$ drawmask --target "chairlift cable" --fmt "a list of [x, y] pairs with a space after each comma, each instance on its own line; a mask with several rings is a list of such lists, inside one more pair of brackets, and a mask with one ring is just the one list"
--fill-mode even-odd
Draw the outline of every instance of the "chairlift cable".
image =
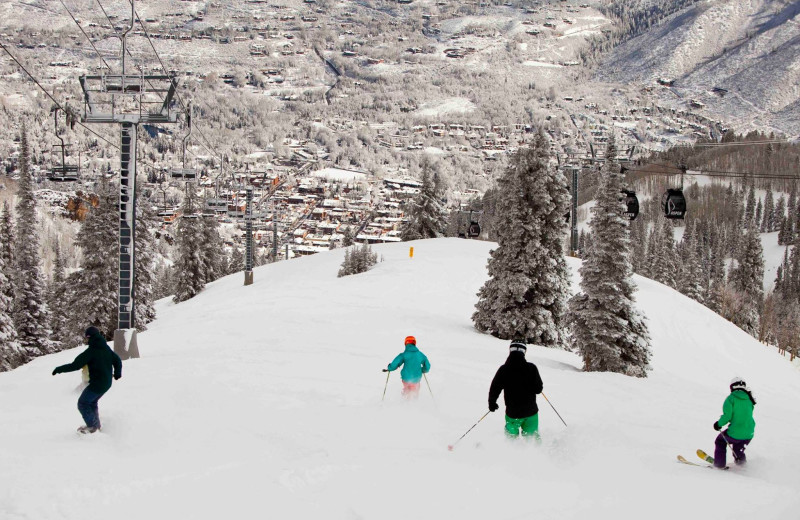
[[[143, 30], [144, 34], [163, 70], [166, 75], [170, 74], [166, 67], [149, 35], [147, 29], [138, 12], [134, 10], [135, 15], [139, 23]], [[195, 131], [198, 132], [205, 142], [201, 143], [211, 155], [215, 157], [221, 161], [222, 160], [219, 154], [215, 153], [208, 144], [209, 141], [201, 129], [195, 125]], [[176, 98], [184, 110], [186, 110], [186, 106], [181, 96], [179, 91], [176, 90], [175, 94]]]
[[63, 0], [59, 0], [62, 5], [72, 19], [89, 42], [92, 47], [107, 69], [111, 70], [111, 68], [95, 45], [94, 43], [74, 16]]

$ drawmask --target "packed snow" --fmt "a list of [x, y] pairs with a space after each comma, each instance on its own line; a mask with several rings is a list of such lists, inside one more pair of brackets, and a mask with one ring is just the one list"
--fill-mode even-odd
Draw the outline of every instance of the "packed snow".
[[[75, 405], [82, 380], [79, 372], [51, 377], [53, 367], [71, 361], [81, 349], [45, 356], [0, 377], [0, 519], [98, 519], [187, 518], [384, 519], [671, 519], [678, 518], [783, 519], [796, 517], [800, 501], [795, 484], [800, 455], [796, 432], [800, 427], [800, 374], [788, 361], [701, 305], [656, 282], [636, 276], [638, 304], [648, 319], [653, 345], [652, 372], [645, 380], [615, 374], [581, 372], [581, 360], [573, 353], [531, 345], [526, 356], [540, 367], [545, 394], [567, 423], [565, 427], [544, 398], [539, 397], [542, 444], [504, 438], [502, 410], [487, 416], [449, 452], [448, 448], [486, 413], [489, 382], [508, 353], [508, 342], [475, 332], [470, 319], [493, 243], [453, 238], [373, 246], [381, 261], [368, 273], [337, 278], [344, 249], [255, 268], [255, 284], [244, 287], [241, 272], [211, 283], [198, 297], [176, 305], [167, 299], [158, 303], [158, 319], [137, 338], [142, 358], [124, 361], [123, 376], [100, 402], [102, 432], [84, 436], [75, 432], [81, 421]], [[756, 437], [748, 449], [749, 465], [724, 472], [677, 463], [678, 453], [694, 461], [696, 448], [713, 450], [713, 428], [733, 375], [743, 375], [758, 399]], [[397, 371], [387, 378], [381, 370], [402, 350], [406, 335], [414, 335], [433, 367], [417, 401], [404, 401]], [[579, 260], [568, 259], [577, 285]]]

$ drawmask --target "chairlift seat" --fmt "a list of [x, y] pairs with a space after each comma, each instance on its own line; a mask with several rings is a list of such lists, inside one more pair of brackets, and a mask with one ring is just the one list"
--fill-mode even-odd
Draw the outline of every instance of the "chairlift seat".
[[175, 169], [171, 170], [171, 177], [178, 179], [195, 179], [197, 176], [197, 169], [190, 169], [182, 168], [180, 169]]

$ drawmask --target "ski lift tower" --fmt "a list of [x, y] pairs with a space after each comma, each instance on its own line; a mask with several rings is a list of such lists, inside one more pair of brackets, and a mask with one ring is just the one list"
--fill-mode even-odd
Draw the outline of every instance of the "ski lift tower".
[[121, 161], [119, 185], [119, 275], [118, 298], [118, 324], [114, 334], [114, 350], [124, 359], [139, 356], [134, 323], [135, 229], [135, 196], [137, 133], [139, 124], [154, 124], [175, 123], [178, 115], [170, 110], [177, 83], [173, 75], [160, 75], [128, 74], [126, 69], [127, 35], [133, 29], [136, 17], [135, 1], [131, 0], [131, 15], [130, 26], [121, 34], [122, 73], [93, 76], [81, 76], [79, 80], [84, 96], [84, 110], [81, 121], [88, 123], [121, 124]]
[[245, 274], [244, 285], [253, 285], [254, 244], [253, 235], [253, 212], [252, 208], [253, 196], [253, 187], [249, 183], [246, 189], [246, 206], [245, 219], [246, 225], [245, 248]]

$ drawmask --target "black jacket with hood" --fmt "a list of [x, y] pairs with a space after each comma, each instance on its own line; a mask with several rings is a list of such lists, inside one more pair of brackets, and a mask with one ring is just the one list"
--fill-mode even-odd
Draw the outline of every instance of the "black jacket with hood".
[[510, 353], [505, 363], [498, 370], [491, 383], [489, 394], [489, 402], [490, 406], [496, 403], [501, 391], [504, 393], [504, 399], [506, 407], [506, 415], [511, 418], [517, 419], [529, 417], [539, 412], [535, 396], [543, 391], [543, 383], [536, 365], [527, 361], [523, 352], [516, 351]]
[[84, 366], [88, 366], [89, 378], [88, 388], [93, 391], [102, 394], [109, 390], [112, 384], [112, 366], [113, 368], [113, 377], [118, 380], [121, 376], [122, 363], [120, 358], [108, 345], [99, 331], [89, 336], [89, 345], [87, 349], [76, 357], [74, 362], [57, 367], [53, 374], [80, 370]]

